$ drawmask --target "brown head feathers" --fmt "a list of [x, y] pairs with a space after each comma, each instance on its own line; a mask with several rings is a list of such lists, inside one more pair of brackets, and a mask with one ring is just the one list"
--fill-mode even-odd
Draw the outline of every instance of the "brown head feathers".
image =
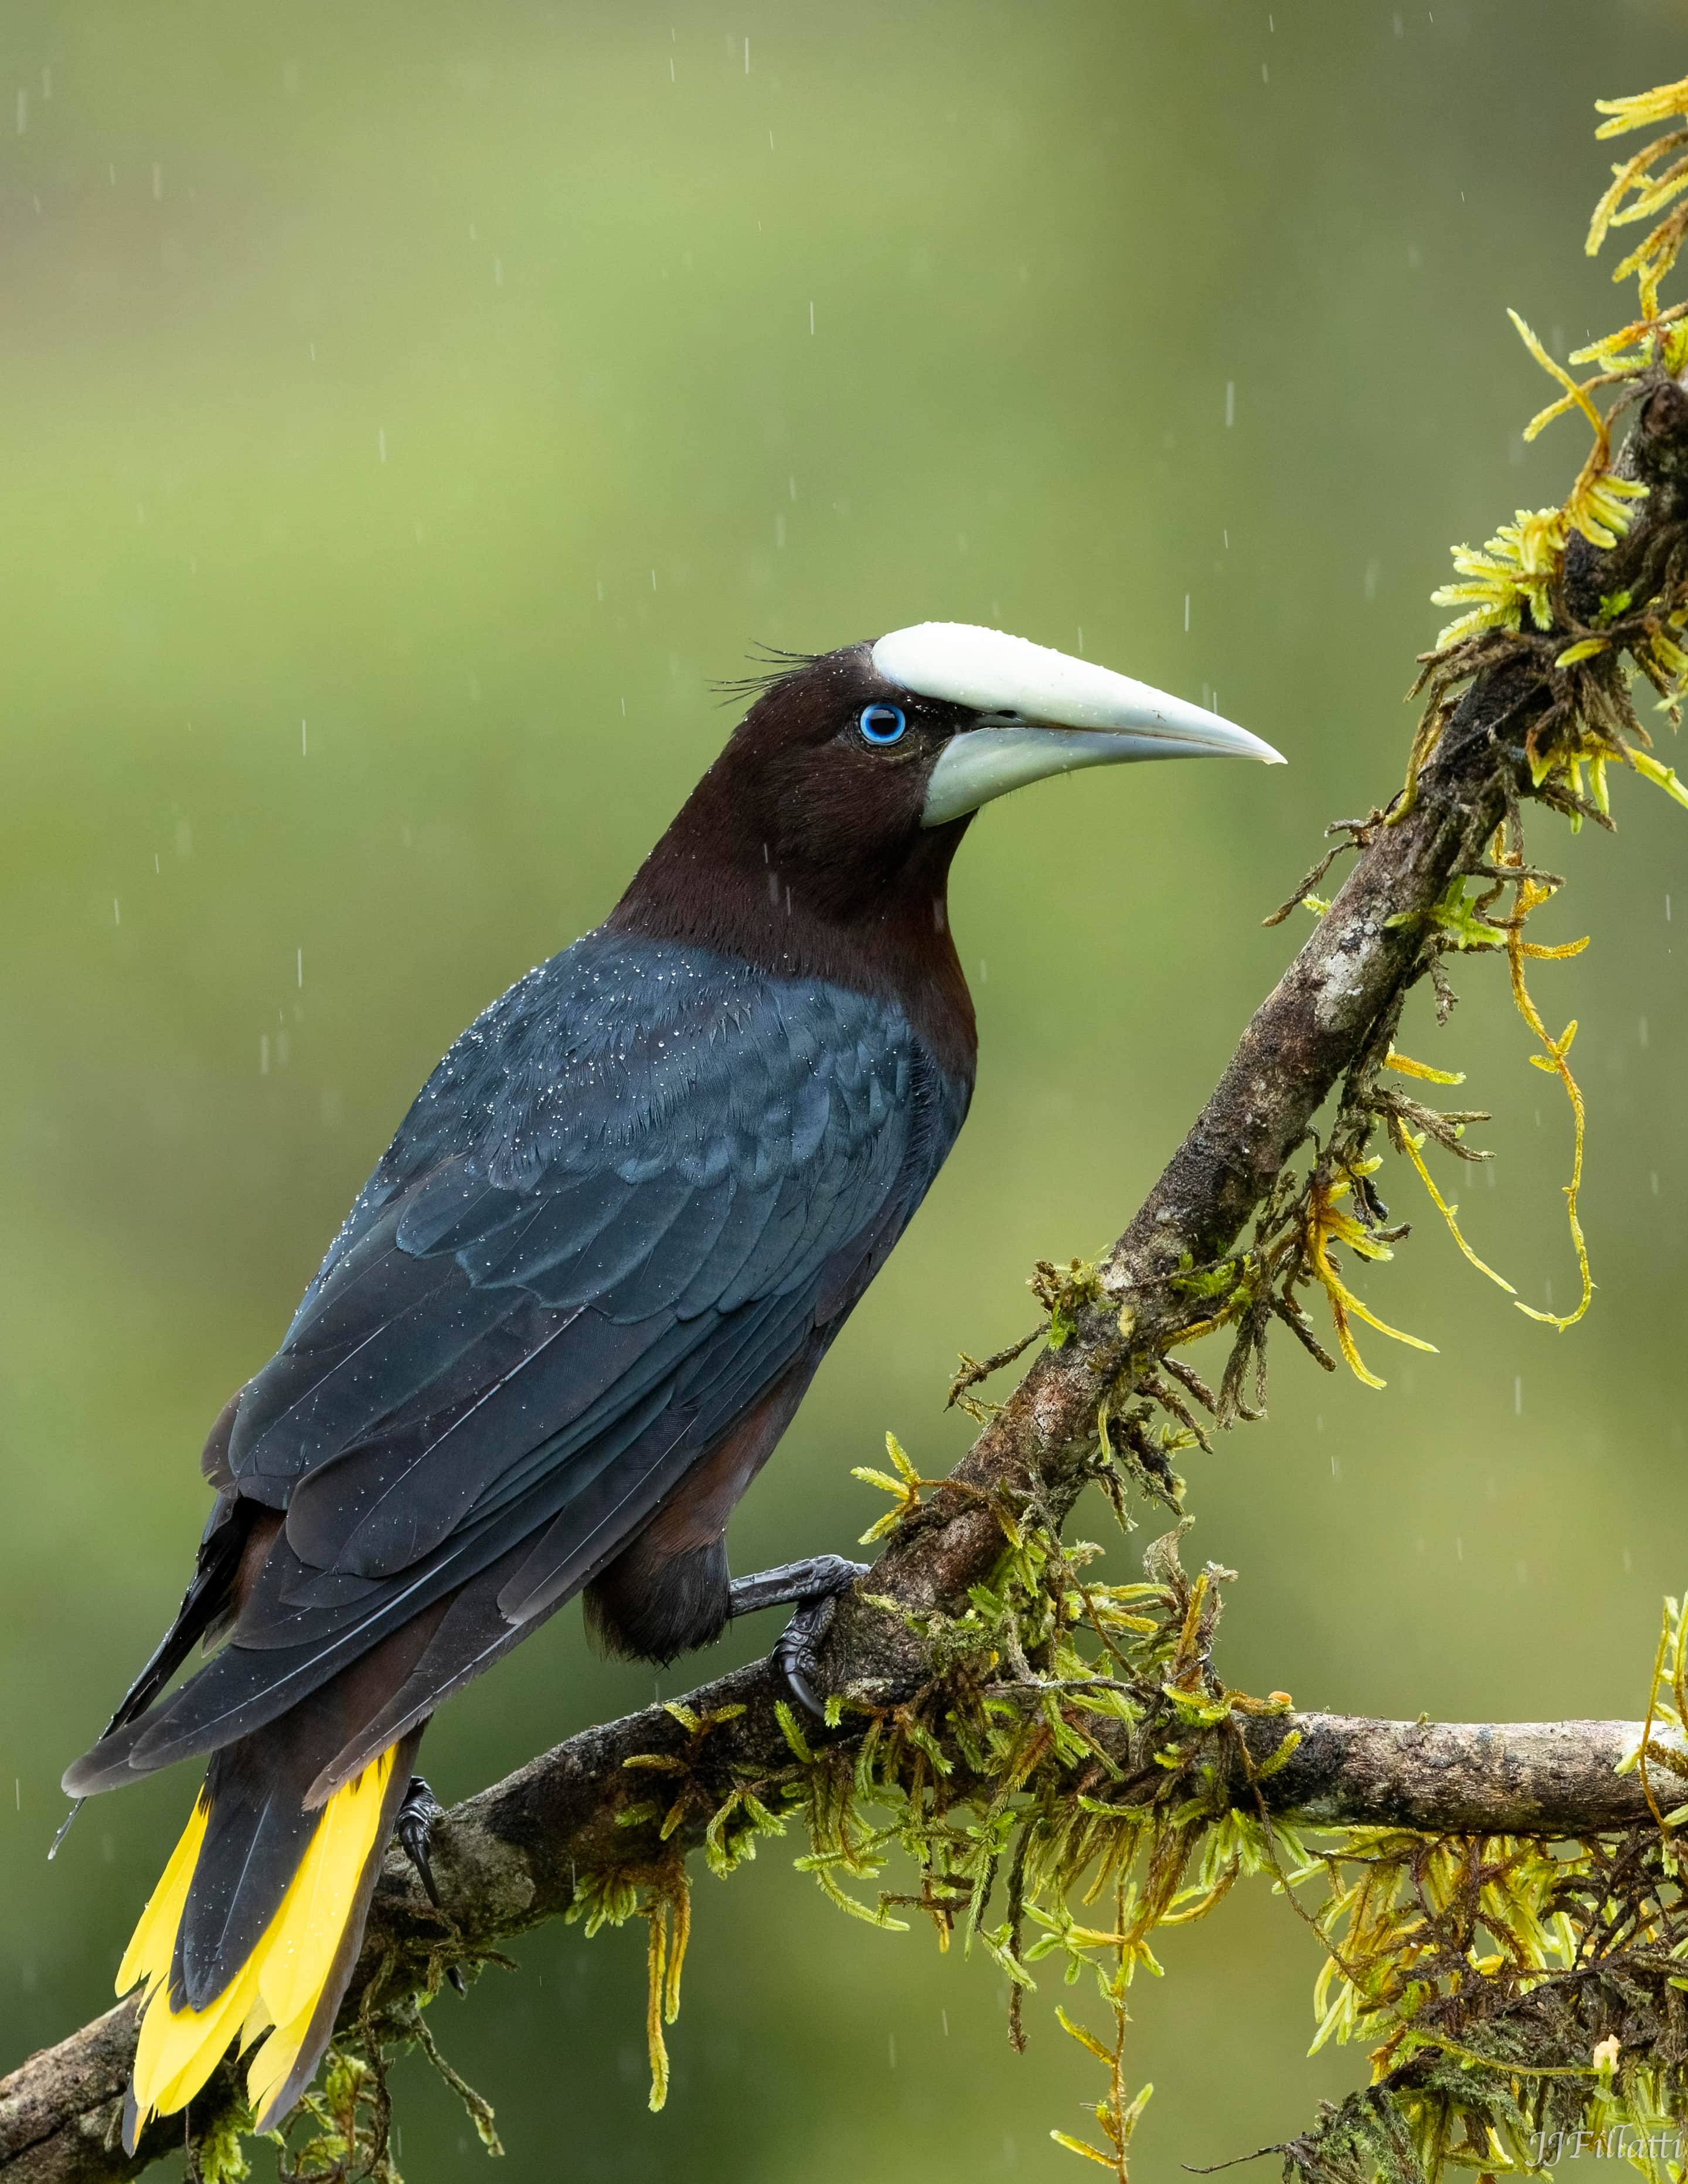
[[684, 939], [743, 956], [779, 975], [822, 977], [858, 990], [895, 994], [940, 1061], [972, 1076], [976, 1045], [972, 1005], [949, 932], [946, 894], [949, 866], [971, 815], [933, 828], [921, 824], [928, 781], [942, 749], [977, 717], [966, 707], [909, 692], [879, 676], [866, 642], [793, 664], [752, 683], [760, 693], [636, 876], [608, 923], [614, 928]]

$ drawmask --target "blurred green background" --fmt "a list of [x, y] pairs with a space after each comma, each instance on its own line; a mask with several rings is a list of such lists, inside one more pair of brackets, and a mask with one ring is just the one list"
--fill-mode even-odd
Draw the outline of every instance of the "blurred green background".
[[[994, 622], [1220, 705], [1290, 754], [1288, 771], [1169, 766], [1043, 789], [988, 812], [960, 861], [953, 911], [982, 1017], [983, 1071], [972, 1123], [918, 1223], [855, 1319], [735, 1531], [738, 1568], [849, 1543], [883, 1504], [848, 1477], [893, 1425], [927, 1469], [965, 1445], [940, 1403], [955, 1351], [984, 1351], [1028, 1325], [1029, 1262], [1105, 1244], [1148, 1184], [1300, 934], [1259, 925], [1317, 852], [1324, 821], [1363, 810], [1400, 777], [1412, 656], [1435, 635], [1448, 544], [1563, 491], [1585, 442], [1574, 423], [1526, 451], [1517, 431], [1546, 389], [1503, 318], [1514, 304], [1560, 354], [1622, 309], [1580, 241], [1605, 166], [1590, 102], [1683, 72], [1683, 10], [1646, 0], [1484, 0], [1480, 6], [1175, 0], [585, 3], [13, 0], [0, 26], [1, 1104], [5, 1514], [0, 1534], [0, 2060], [8, 2063], [105, 2006], [116, 1956], [188, 1804], [185, 1772], [92, 1807], [49, 1869], [60, 1767], [86, 1743], [173, 1607], [203, 1514], [197, 1448], [223, 1398], [266, 1357], [346, 1206], [437, 1054], [489, 996], [602, 916], [730, 724], [712, 690], [757, 641], [816, 649], [931, 616]], [[1662, 1591], [1681, 1585], [1683, 1235], [1688, 816], [1621, 783], [1619, 840], [1537, 826], [1537, 854], [1575, 878], [1542, 937], [1596, 934], [1588, 957], [1537, 976], [1550, 1022], [1577, 1015], [1591, 1131], [1585, 1217], [1601, 1291], [1585, 1326], [1558, 1337], [1462, 1267], [1409, 1176], [1384, 1178], [1418, 1234], [1366, 1294], [1439, 1355], [1366, 1340], [1382, 1395], [1279, 1352], [1271, 1421], [1191, 1463], [1196, 1549], [1239, 1568], [1222, 1663], [1234, 1681], [1355, 1711], [1501, 1718], [1638, 1711]], [[994, 1972], [844, 1920], [768, 1851], [728, 1888], [704, 1879], [667, 2113], [644, 2112], [641, 1936], [549, 1930], [434, 2018], [450, 2055], [496, 2103], [515, 2180], [1059, 2176], [1093, 2072], [1035, 1998], [1028, 2056], [1006, 2053]], [[1240, 1891], [1139, 1996], [1135, 2071], [1159, 2088], [1138, 2142], [1144, 2179], [1283, 2138], [1363, 2067], [1348, 2054], [1305, 2064], [1316, 1951], [1284, 1905]], [[1412, 1019], [1408, 1050], [1467, 1070], [1501, 1159], [1447, 1178], [1476, 1244], [1538, 1305], [1575, 1294], [1563, 1212], [1569, 1128], [1490, 961], [1467, 964], [1451, 1029]], [[649, 1698], [650, 1674], [591, 1659], [571, 1613], [446, 1711], [428, 1739], [429, 1774], [454, 1799], [577, 1727]], [[477, 2174], [484, 2159], [449, 2097], [404, 2065], [402, 2163], [415, 2184]], [[770, 1639], [760, 1625], [664, 1680], [673, 1692]]]

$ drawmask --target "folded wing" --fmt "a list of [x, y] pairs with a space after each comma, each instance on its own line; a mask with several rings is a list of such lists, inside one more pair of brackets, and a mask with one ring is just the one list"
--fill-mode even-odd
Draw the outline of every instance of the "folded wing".
[[276, 1357], [247, 1387], [209, 1466], [223, 1496], [281, 1513], [281, 1524], [223, 1649], [193, 1680], [114, 1729], [66, 1778], [82, 1792], [230, 1742], [281, 1713], [426, 1610], [438, 1627], [380, 1719], [387, 1741], [592, 1578], [700, 1457], [843, 1319], [918, 1204], [960, 1127], [968, 1088], [938, 1071], [895, 1003], [811, 980], [780, 980], [697, 948], [595, 933], [521, 981], [464, 1034], [425, 1087], [312, 1284]]

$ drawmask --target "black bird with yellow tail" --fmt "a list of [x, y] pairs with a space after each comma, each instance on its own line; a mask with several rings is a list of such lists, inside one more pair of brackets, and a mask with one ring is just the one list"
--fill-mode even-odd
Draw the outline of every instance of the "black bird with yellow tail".
[[[426, 1874], [427, 1791], [412, 1768], [432, 1710], [577, 1593], [606, 1647], [661, 1662], [713, 1640], [732, 1616], [782, 1603], [796, 1610], [776, 1652], [799, 1698], [813, 1706], [814, 1641], [857, 1566], [827, 1554], [735, 1581], [723, 1546], [730, 1512], [783, 1434], [823, 1354], [922, 1200], [963, 1123], [975, 1075], [975, 1020], [946, 914], [947, 869], [975, 811], [998, 795], [1050, 775], [1123, 761], [1217, 754], [1277, 761], [1270, 746], [1212, 714], [1100, 667], [989, 629], [931, 622], [790, 665], [769, 680], [604, 925], [517, 982], [462, 1035], [432, 1075], [353, 1207], [276, 1355], [224, 1408], [202, 1458], [215, 1499], [177, 1619], [65, 1789], [81, 1798], [194, 1756], [209, 1759], [192, 1815], [124, 1955], [118, 1991], [146, 1983], [125, 2135], [187, 2103], [237, 2041], [260, 2130], [285, 2116], [315, 2071], [356, 1957], [380, 1861], [396, 1826]], [[196, 1642], [216, 1649], [191, 1679], [172, 1681]]]

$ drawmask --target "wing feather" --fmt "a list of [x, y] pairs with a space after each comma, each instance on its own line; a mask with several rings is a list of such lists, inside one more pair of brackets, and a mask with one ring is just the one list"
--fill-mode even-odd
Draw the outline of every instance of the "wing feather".
[[460, 1598], [379, 1719], [409, 1720], [602, 1568], [677, 1483], [799, 1358], [819, 1354], [918, 1204], [960, 1127], [969, 1088], [938, 1072], [896, 1002], [805, 980], [782, 980], [710, 951], [597, 933], [521, 981], [465, 1034], [425, 1087], [309, 1289], [278, 1354], [243, 1391], [219, 1479], [287, 1515], [221, 1654], [97, 1747], [72, 1775], [92, 1788], [250, 1733], [426, 1609]]

